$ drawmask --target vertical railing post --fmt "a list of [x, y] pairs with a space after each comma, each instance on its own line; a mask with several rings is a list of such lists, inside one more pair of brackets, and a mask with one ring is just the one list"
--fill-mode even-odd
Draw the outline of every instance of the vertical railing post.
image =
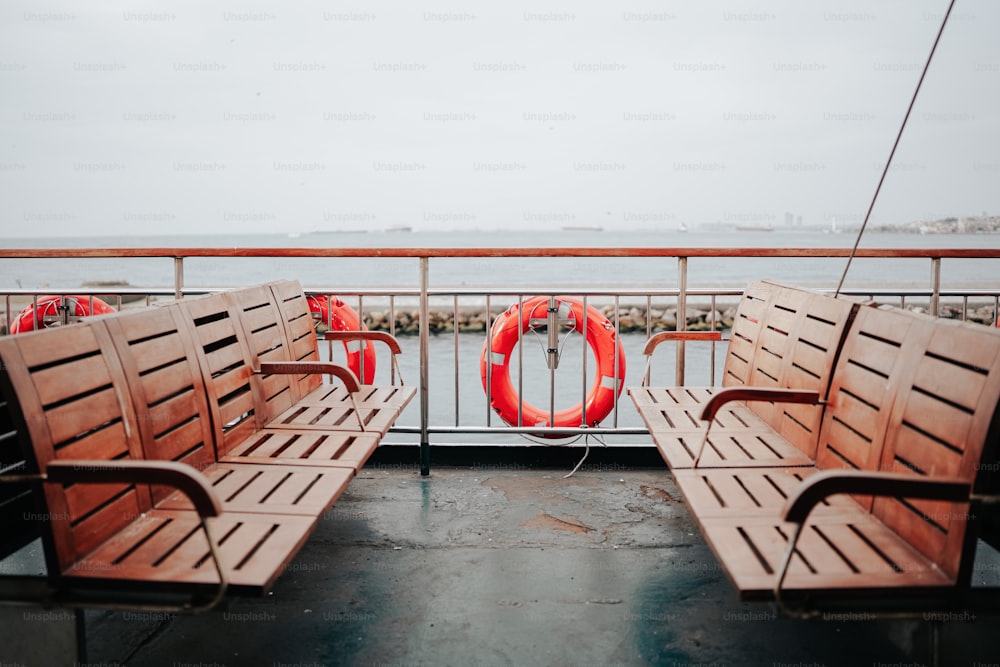
[[174, 282], [175, 300], [179, 300], [183, 297], [184, 279], [183, 257], [174, 257]]
[[[676, 321], [676, 332], [686, 331], [687, 299], [687, 257], [678, 256], [678, 295]], [[676, 386], [683, 386], [685, 382], [685, 342], [682, 340], [677, 342], [676, 353]]]
[[549, 372], [550, 385], [549, 390], [549, 426], [555, 426], [555, 372], [558, 368], [559, 358], [559, 320], [560, 302], [550, 294], [547, 306], [547, 340], [546, 361]]
[[935, 257], [930, 261], [932, 262], [931, 271], [931, 284], [932, 294], [929, 308], [931, 316], [940, 317], [940, 303], [941, 257]]
[[420, 321], [419, 325], [420, 405], [420, 423], [421, 427], [420, 460], [421, 476], [428, 476], [430, 472], [429, 423], [429, 269], [429, 256], [420, 256]]
[[460, 356], [459, 331], [459, 298], [457, 294], [453, 296], [453, 350], [454, 360], [453, 381], [455, 418], [454, 423], [455, 427], [460, 426], [460, 365], [459, 360]]

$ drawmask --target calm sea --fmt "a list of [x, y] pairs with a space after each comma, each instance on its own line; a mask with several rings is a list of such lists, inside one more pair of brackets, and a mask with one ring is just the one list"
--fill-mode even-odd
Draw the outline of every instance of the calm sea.
[[[43, 248], [123, 247], [433, 247], [815, 247], [850, 248], [854, 241], [854, 234], [776, 229], [772, 232], [727, 230], [707, 231], [696, 228], [684, 234], [675, 230], [591, 231], [438, 231], [248, 235], [143, 236], [24, 239], [0, 239], [2, 247]], [[643, 258], [443, 259], [430, 262], [431, 287], [548, 286], [673, 287], [677, 280], [677, 260]], [[185, 284], [191, 287], [224, 287], [244, 285], [281, 277], [296, 278], [308, 287], [409, 287], [419, 284], [416, 259], [191, 259], [185, 261]], [[168, 287], [174, 283], [172, 259], [101, 260], [51, 260], [3, 260], [0, 264], [0, 287], [45, 288], [76, 288], [89, 281], [120, 281], [136, 287]], [[741, 287], [753, 278], [767, 278], [814, 287], [835, 287], [844, 268], [844, 259], [693, 259], [688, 262], [689, 287]], [[854, 260], [846, 286], [928, 287], [931, 263], [926, 260]], [[961, 248], [1000, 247], [1000, 235], [932, 235], [867, 233], [861, 247], [898, 248], [942, 247]], [[995, 287], [1000, 276], [1000, 260], [945, 260], [942, 266], [943, 285], [955, 287]]]

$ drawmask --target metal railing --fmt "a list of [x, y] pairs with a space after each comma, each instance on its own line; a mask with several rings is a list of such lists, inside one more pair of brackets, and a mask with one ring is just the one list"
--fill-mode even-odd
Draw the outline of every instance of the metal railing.
[[[153, 287], [112, 287], [60, 289], [49, 292], [0, 284], [6, 308], [6, 324], [9, 329], [17, 303], [36, 302], [40, 293], [110, 296], [113, 306], [121, 308], [125, 297], [147, 304], [156, 299], [170, 299], [222, 289], [205, 284], [189, 285], [185, 278], [187, 264], [195, 258], [255, 260], [272, 260], [272, 270], [280, 264], [280, 272], [254, 272], [255, 282], [284, 278], [299, 278], [308, 293], [340, 295], [363, 316], [376, 308], [387, 309], [386, 328], [397, 336], [397, 317], [405, 304], [417, 306], [417, 355], [409, 355], [419, 379], [418, 416], [408, 422], [409, 408], [393, 433], [418, 435], [425, 462], [432, 435], [507, 437], [512, 435], [573, 436], [635, 436], [647, 433], [631, 410], [621, 410], [617, 397], [608, 418], [599, 426], [536, 426], [519, 421], [515, 426], [502, 423], [490, 411], [489, 382], [470, 390], [478, 375], [479, 358], [470, 369], [459, 323], [462, 310], [480, 308], [486, 318], [484, 341], [498, 312], [498, 303], [504, 308], [532, 296], [569, 296], [607, 308], [616, 337], [622, 338], [621, 317], [623, 306], [645, 308], [645, 328], [633, 334], [643, 340], [654, 332], [652, 312], [674, 305], [677, 331], [687, 330], [689, 306], [702, 304], [708, 314], [702, 326], [715, 330], [724, 328], [718, 312], [724, 300], [735, 302], [747, 281], [768, 276], [746, 275], [742, 284], [719, 286], [690, 286], [689, 261], [702, 258], [718, 261], [739, 258], [844, 258], [850, 251], [838, 248], [252, 248], [129, 248], [121, 249], [0, 249], [0, 260], [62, 260], [71, 262], [99, 258], [129, 261], [162, 259], [172, 263], [172, 284]], [[475, 287], [431, 284], [431, 264], [457, 259], [521, 258], [535, 261], [572, 257], [676, 260], [676, 275], [651, 275], [638, 287], [603, 288], [514, 285]], [[858, 258], [926, 260], [927, 288], [879, 286], [842, 290], [847, 293], [905, 306], [918, 302], [935, 316], [949, 304], [965, 320], [971, 305], [992, 307], [994, 326], [1000, 294], [1000, 280], [985, 287], [942, 286], [941, 261], [1000, 260], [1000, 249], [861, 249]], [[297, 276], [296, 261], [321, 258], [353, 258], [414, 260], [417, 265], [411, 279], [396, 287], [346, 287]], [[437, 357], [432, 365], [431, 347], [441, 348], [442, 336], [431, 332], [432, 306], [451, 312], [450, 372], [442, 373], [443, 365]], [[673, 358], [674, 384], [685, 384], [688, 351], [681, 341]], [[582, 344], [580, 386], [585, 397], [588, 390], [588, 348]], [[717, 351], [713, 342], [707, 356], [708, 376], [700, 384], [713, 384]], [[522, 402], [525, 379], [524, 346], [519, 346], [517, 371]], [[452, 392], [450, 409], [443, 409], [439, 400], [431, 414], [432, 399], [444, 397]], [[550, 391], [549, 414], [557, 412]], [[631, 376], [614, 380], [638, 385]], [[833, 289], [835, 277], [818, 289]], [[470, 402], [477, 404], [472, 412], [464, 409]]]

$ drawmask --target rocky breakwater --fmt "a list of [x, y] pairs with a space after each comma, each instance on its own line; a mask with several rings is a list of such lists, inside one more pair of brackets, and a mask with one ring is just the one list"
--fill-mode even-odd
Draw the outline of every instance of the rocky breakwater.
[[[459, 333], [473, 333], [484, 334], [488, 327], [504, 309], [495, 309], [491, 314], [482, 309], [469, 308], [457, 310], [430, 310], [429, 315], [429, 330], [431, 334], [453, 333], [457, 327]], [[677, 308], [649, 308], [634, 306], [620, 306], [617, 313], [619, 329], [623, 333], [641, 333], [677, 330]], [[383, 311], [371, 311], [364, 314], [364, 323], [370, 330], [393, 331], [398, 335], [415, 335], [419, 333], [420, 311], [396, 310], [394, 314]], [[735, 313], [735, 305], [713, 310], [707, 307], [688, 307], [685, 315], [687, 331], [699, 331], [715, 329], [725, 329], [731, 327]], [[615, 321], [615, 305], [597, 306], [597, 310], [610, 320]]]
[[[617, 313], [619, 329], [623, 333], [643, 334], [677, 330], [677, 308], [648, 308], [637, 306], [620, 306]], [[429, 315], [431, 334], [442, 334], [455, 332], [456, 325], [460, 333], [484, 334], [491, 323], [504, 310], [495, 308], [491, 314], [481, 309], [468, 308], [460, 309], [456, 314], [454, 310], [430, 310]], [[371, 330], [392, 331], [402, 336], [419, 334], [420, 311], [397, 309], [394, 314], [384, 311], [367, 311], [363, 318], [366, 326]], [[713, 308], [697, 305], [688, 307], [685, 315], [687, 331], [725, 330], [732, 327], [737, 305], [733, 304]], [[970, 305], [964, 314], [967, 321], [994, 326], [994, 309], [992, 305]], [[963, 319], [963, 308], [942, 303], [940, 316], [947, 319]], [[596, 307], [608, 320], [615, 321], [615, 307], [610, 305]], [[917, 312], [927, 312], [926, 305], [908, 305], [908, 309]]]

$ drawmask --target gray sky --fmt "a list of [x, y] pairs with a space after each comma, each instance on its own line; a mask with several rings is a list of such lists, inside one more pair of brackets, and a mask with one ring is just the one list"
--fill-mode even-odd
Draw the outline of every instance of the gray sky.
[[[786, 1], [487, 3], [432, 2], [170, 3], [105, 2], [99, 11], [70, 2], [7, 1], [0, 8], [0, 196], [3, 236], [304, 231], [412, 225], [416, 230], [598, 224], [607, 228], [673, 227], [715, 221], [782, 225], [789, 211], [809, 225], [858, 224], [866, 208], [947, 4], [944, 0], [821, 2]], [[1000, 211], [1000, 4], [993, 0], [958, 0], [872, 220], [875, 225]]]

